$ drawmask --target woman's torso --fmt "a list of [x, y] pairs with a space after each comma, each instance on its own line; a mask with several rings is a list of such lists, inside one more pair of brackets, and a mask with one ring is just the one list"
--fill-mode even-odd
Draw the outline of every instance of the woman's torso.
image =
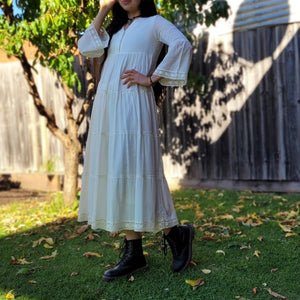
[[115, 91], [126, 90], [127, 88], [122, 82], [120, 78], [126, 70], [134, 69], [144, 75], [149, 75], [154, 71], [158, 57], [162, 48], [162, 43], [156, 39], [153, 30], [155, 20], [155, 16], [151, 17], [145, 18], [138, 18], [129, 26], [125, 29], [124, 27], [114, 34], [111, 40], [106, 60], [102, 72], [99, 89], [103, 91]]

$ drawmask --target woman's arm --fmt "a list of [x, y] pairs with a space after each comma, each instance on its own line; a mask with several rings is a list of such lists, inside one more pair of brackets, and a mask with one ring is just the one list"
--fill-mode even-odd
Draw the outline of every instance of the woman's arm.
[[96, 17], [93, 22], [96, 29], [99, 33], [102, 26], [107, 15], [117, 1], [118, 0], [100, 0], [99, 3], [100, 4], [100, 8]]
[[102, 28], [105, 18], [117, 0], [100, 0], [100, 8], [96, 17], [90, 26], [86, 30], [82, 37], [79, 39], [78, 44], [79, 51], [85, 56], [90, 57], [101, 57], [104, 53], [104, 49], [108, 46], [109, 40], [109, 36], [107, 32]]

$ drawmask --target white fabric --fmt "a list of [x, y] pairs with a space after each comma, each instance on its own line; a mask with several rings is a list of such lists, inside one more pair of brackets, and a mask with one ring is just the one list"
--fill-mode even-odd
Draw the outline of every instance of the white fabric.
[[[160, 83], [167, 85], [185, 84], [191, 57], [191, 46], [187, 40], [175, 26], [160, 16], [153, 17], [136, 19], [126, 30], [122, 29], [113, 35], [103, 69], [94, 103], [86, 150], [78, 220], [87, 221], [95, 229], [104, 229], [112, 232], [126, 229], [142, 232], [153, 232], [176, 225], [178, 222], [168, 186], [164, 175], [161, 155], [156, 106], [152, 88], [135, 85], [129, 88], [119, 79], [126, 70], [133, 69], [145, 75], [156, 74], [164, 76]], [[78, 43], [80, 52], [91, 57], [103, 55], [103, 48], [108, 46], [108, 38], [104, 28], [99, 35], [92, 23]], [[168, 53], [162, 62], [155, 68], [157, 59], [162, 47], [165, 42], [169, 47]]]

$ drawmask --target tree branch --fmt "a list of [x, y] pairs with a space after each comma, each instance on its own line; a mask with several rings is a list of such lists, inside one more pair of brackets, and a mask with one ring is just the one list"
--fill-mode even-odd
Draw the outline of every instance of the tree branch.
[[68, 137], [61, 129], [57, 127], [55, 116], [52, 110], [46, 107], [42, 101], [37, 88], [33, 75], [31, 71], [31, 65], [30, 65], [24, 52], [22, 49], [22, 53], [21, 57], [15, 57], [18, 58], [22, 66], [24, 73], [24, 75], [29, 87], [29, 93], [32, 95], [35, 107], [36, 107], [40, 115], [44, 116], [47, 120], [47, 126], [50, 131], [64, 144], [66, 144]]
[[76, 123], [79, 127], [80, 126], [84, 119], [86, 115], [88, 109], [92, 101], [92, 99], [95, 94], [95, 87], [94, 78], [92, 74], [90, 60], [86, 59], [85, 59], [84, 63], [85, 79], [86, 77], [87, 86], [87, 90], [85, 99], [81, 109], [77, 117]]
[[8, 5], [6, 1], [0, 1], [0, 8], [3, 10], [4, 14], [6, 17], [9, 23], [9, 25], [11, 25], [13, 21], [14, 17], [13, 15], [13, 11], [12, 4], [10, 5]]

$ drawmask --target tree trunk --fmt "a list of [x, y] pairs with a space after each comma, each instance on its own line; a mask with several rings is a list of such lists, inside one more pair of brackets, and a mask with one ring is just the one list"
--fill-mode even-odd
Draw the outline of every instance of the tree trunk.
[[65, 171], [64, 172], [64, 185], [63, 189], [64, 193], [64, 205], [69, 207], [72, 206], [76, 198], [78, 181], [78, 173], [79, 159], [80, 147], [78, 147], [79, 140], [71, 143], [68, 147], [65, 147], [64, 162]]

